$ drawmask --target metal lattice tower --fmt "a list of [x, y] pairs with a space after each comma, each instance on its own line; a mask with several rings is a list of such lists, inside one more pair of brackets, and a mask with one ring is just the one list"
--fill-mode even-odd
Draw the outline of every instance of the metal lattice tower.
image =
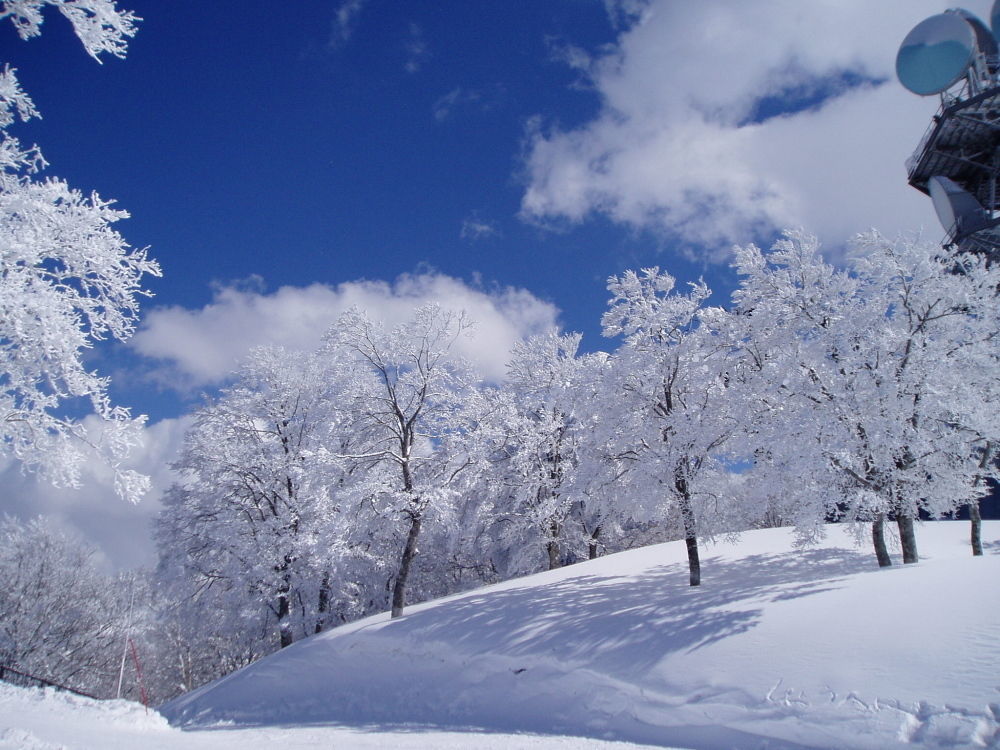
[[941, 105], [924, 137], [906, 164], [909, 184], [932, 198], [936, 212], [947, 234], [946, 246], [967, 252], [983, 253], [1000, 262], [1000, 55], [995, 34], [1000, 20], [1000, 0], [995, 1], [991, 15], [993, 30], [971, 13], [962, 9], [952, 9], [921, 22], [904, 39], [896, 60], [897, 76], [906, 88], [921, 96], [940, 95]]

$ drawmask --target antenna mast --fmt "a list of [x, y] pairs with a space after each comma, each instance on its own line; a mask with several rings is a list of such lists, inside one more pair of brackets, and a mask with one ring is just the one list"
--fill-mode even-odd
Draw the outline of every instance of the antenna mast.
[[921, 96], [940, 96], [941, 105], [915, 152], [906, 163], [909, 184], [932, 198], [936, 212], [947, 234], [946, 246], [962, 251], [986, 254], [992, 260], [1000, 260], [1000, 196], [997, 185], [1000, 174], [1000, 56], [996, 34], [1000, 20], [1000, 0], [996, 0], [991, 13], [993, 30], [967, 10], [955, 8], [926, 19], [912, 29], [902, 42], [896, 60], [897, 76], [905, 88]]

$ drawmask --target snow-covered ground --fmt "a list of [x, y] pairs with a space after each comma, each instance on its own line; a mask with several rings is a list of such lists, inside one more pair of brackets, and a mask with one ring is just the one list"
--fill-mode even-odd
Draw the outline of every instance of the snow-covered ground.
[[170, 726], [159, 713], [125, 701], [97, 701], [48, 690], [18, 688], [0, 683], [0, 750], [276, 750], [337, 749], [384, 750], [390, 748], [402, 750], [465, 750], [472, 748], [487, 750], [622, 750], [639, 747], [635, 745], [557, 736], [542, 736], [478, 731], [449, 731], [434, 727], [411, 726], [404, 727], [304, 725], [279, 724], [249, 728], [221, 727], [207, 730], [185, 731]]
[[878, 570], [869, 547], [859, 548], [837, 527], [821, 547], [795, 551], [789, 530], [748, 532], [736, 546], [722, 542], [703, 549], [703, 586], [688, 588], [683, 543], [653, 546], [411, 607], [403, 618], [374, 617], [313, 637], [146, 714], [141, 706], [120, 702], [99, 703], [49, 692], [0, 687], [0, 748], [271, 748], [339, 747], [460, 748], [622, 748], [603, 739], [687, 748], [940, 748], [1000, 746], [1000, 522], [984, 523], [985, 557], [971, 557], [967, 522], [934, 522], [918, 527], [921, 563]]

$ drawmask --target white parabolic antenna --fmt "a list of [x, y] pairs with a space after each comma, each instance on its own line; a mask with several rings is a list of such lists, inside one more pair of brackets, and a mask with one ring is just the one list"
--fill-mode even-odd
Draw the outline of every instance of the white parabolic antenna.
[[896, 61], [896, 72], [901, 83], [911, 92], [924, 96], [936, 94], [946, 90], [965, 76], [978, 50], [975, 29], [962, 15], [952, 12], [946, 12], [926, 19], [912, 29], [901, 44]]
[[992, 223], [985, 210], [976, 197], [947, 177], [936, 175], [928, 179], [928, 187], [934, 208], [951, 241], [956, 241], [987, 227]]

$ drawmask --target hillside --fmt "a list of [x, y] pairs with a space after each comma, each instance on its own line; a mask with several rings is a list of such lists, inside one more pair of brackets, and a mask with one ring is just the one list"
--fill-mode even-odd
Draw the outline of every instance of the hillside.
[[747, 533], [736, 547], [721, 543], [706, 549], [702, 587], [687, 587], [683, 544], [676, 543], [635, 550], [557, 571], [528, 577], [416, 607], [397, 622], [376, 616], [312, 638], [161, 708], [167, 719], [184, 726], [324, 723], [373, 724], [427, 724], [600, 737], [695, 747], [755, 747], [766, 737], [807, 746], [883, 748], [895, 740], [935, 746], [995, 737], [1000, 710], [1000, 543], [1000, 523], [987, 524], [988, 556], [974, 560], [967, 545], [968, 524], [942, 521], [921, 526], [922, 563], [878, 571], [872, 555], [835, 527], [823, 547], [795, 551], [788, 529]]
[[[867, 547], [860, 549], [837, 527], [817, 549], [795, 550], [788, 529], [748, 532], [735, 546], [722, 542], [705, 548], [703, 587], [687, 587], [683, 544], [675, 543], [640, 549], [413, 607], [398, 621], [374, 617], [313, 637], [161, 707], [160, 713], [185, 732], [161, 728], [162, 746], [219, 748], [273, 743], [278, 733], [286, 747], [337, 746], [470, 747], [468, 731], [480, 732], [471, 744], [481, 747], [547, 747], [577, 737], [690, 748], [789, 748], [1000, 747], [1000, 522], [984, 523], [985, 558], [971, 557], [965, 522], [934, 522], [918, 528], [922, 562], [879, 571]], [[0, 748], [12, 731], [43, 731], [20, 725], [9, 696], [0, 706]], [[99, 747], [67, 737], [59, 740], [57, 719], [48, 721], [46, 740], [74, 747]], [[546, 736], [510, 738], [522, 731]]]

